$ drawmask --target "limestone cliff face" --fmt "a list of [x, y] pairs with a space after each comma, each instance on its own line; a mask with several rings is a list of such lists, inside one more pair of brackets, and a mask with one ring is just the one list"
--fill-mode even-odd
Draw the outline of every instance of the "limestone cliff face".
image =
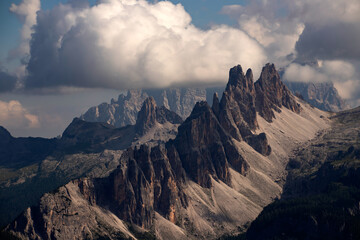
[[270, 123], [275, 116], [273, 110], [280, 112], [281, 110], [280, 108], [283, 106], [289, 109], [294, 112], [299, 113], [301, 109], [300, 105], [296, 102], [292, 94], [282, 82], [280, 79], [279, 73], [276, 70], [274, 64], [266, 64], [263, 68], [259, 80], [255, 83], [256, 95], [256, 108], [260, 115]]

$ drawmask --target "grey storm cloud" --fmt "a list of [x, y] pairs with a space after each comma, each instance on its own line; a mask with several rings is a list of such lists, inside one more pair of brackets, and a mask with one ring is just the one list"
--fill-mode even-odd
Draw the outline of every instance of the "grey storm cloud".
[[16, 84], [16, 77], [13, 76], [4, 71], [0, 71], [0, 92], [6, 92], [11, 91], [15, 88]]
[[28, 76], [25, 80], [25, 88], [87, 87], [95, 87], [121, 89], [143, 87], [159, 87], [210, 84], [215, 84], [226, 81], [228, 69], [233, 66], [240, 63], [246, 68], [252, 67], [254, 74], [259, 72], [263, 64], [267, 61], [265, 52], [260, 44], [241, 30], [227, 26], [216, 26], [208, 30], [200, 30], [191, 23], [191, 17], [180, 4], [175, 5], [167, 1], [161, 1], [153, 4], [143, 0], [126, 1], [122, 0], [107, 0], [98, 2], [96, 6], [90, 7], [85, 5], [61, 4], [48, 11], [39, 11], [37, 17], [37, 25], [33, 28], [34, 32], [30, 44], [30, 58], [27, 66]]
[[307, 24], [304, 30], [296, 44], [296, 50], [300, 59], [325, 59], [323, 60], [336, 59], [360, 60], [360, 23], [335, 23], [330, 25], [320, 26], [311, 24]]

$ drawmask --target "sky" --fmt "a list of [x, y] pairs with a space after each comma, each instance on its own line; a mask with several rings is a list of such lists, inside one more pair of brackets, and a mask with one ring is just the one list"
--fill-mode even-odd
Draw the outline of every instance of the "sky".
[[200, 0], [196, 1], [114, 0], [0, 0], [0, 125], [5, 127], [15, 136], [31, 136], [54, 137], [61, 134], [74, 117], [78, 116], [92, 106], [109, 101], [128, 88], [199, 87], [224, 85], [227, 81], [229, 68], [238, 64], [253, 70], [255, 79], [259, 76], [262, 66], [270, 61], [284, 71], [283, 80], [306, 82], [333, 82], [340, 95], [354, 107], [360, 105], [360, 1], [356, 0], [251, 0]]

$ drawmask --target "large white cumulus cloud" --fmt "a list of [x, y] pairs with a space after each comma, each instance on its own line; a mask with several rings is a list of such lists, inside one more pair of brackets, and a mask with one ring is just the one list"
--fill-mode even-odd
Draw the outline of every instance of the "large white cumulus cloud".
[[181, 4], [175, 5], [166, 1], [151, 4], [144, 0], [105, 0], [92, 7], [82, 7], [72, 4], [60, 5], [49, 11], [42, 11], [38, 13], [37, 24], [31, 42], [31, 56], [28, 66], [29, 75], [24, 85], [29, 88], [40, 88], [65, 86], [114, 88], [119, 89], [141, 87], [163, 87], [175, 85], [197, 85], [205, 82], [209, 84], [221, 81], [226, 82], [228, 69], [233, 66], [240, 63], [245, 69], [250, 67], [258, 74], [263, 64], [267, 61], [266, 54], [261, 45], [242, 31], [228, 26], [217, 26], [205, 31], [197, 28], [191, 24], [191, 18]]

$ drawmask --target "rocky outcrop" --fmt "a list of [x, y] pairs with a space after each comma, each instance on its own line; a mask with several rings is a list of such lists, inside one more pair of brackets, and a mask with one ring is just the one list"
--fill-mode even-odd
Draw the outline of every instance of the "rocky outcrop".
[[143, 135], [150, 129], [156, 125], [156, 123], [163, 124], [167, 122], [171, 123], [172, 124], [181, 124], [183, 121], [181, 117], [174, 112], [173, 112], [169, 110], [163, 106], [161, 107], [157, 107], [156, 103], [153, 97], [150, 97], [145, 100], [141, 109], [138, 114], [138, 115], [135, 127], [138, 134]]
[[135, 126], [138, 133], [142, 135], [156, 124], [157, 119], [156, 112], [156, 104], [154, 98], [150, 97], [145, 100], [141, 109], [138, 114], [137, 121]]
[[256, 151], [266, 156], [271, 154], [271, 147], [269, 144], [265, 133], [261, 133], [258, 135], [251, 135], [246, 137], [245, 140], [249, 145], [253, 147]]
[[234, 138], [239, 141], [244, 140], [256, 150], [265, 155], [270, 155], [271, 149], [268, 145], [265, 133], [260, 137], [258, 137], [252, 132], [259, 127], [256, 114], [256, 99], [257, 97], [251, 69], [247, 70], [245, 75], [240, 65], [230, 69], [229, 76], [229, 81], [219, 104], [218, 99], [214, 95], [213, 106], [213, 110], [216, 114], [222, 127]]
[[244, 137], [251, 135], [251, 130], [255, 130], [258, 126], [256, 117], [255, 100], [255, 91], [251, 69], [248, 70], [245, 76], [240, 65], [230, 69], [229, 76], [229, 80], [220, 102], [219, 112], [218, 117], [221, 124], [235, 139], [240, 140]]
[[285, 85], [295, 94], [297, 94], [302, 97], [302, 98], [313, 106], [318, 108], [322, 110], [336, 112], [349, 109], [350, 107], [344, 99], [342, 99], [337, 90], [331, 82], [319, 83], [314, 83], [308, 82], [310, 83], [300, 82], [292, 82], [284, 81]]
[[270, 123], [275, 116], [273, 110], [280, 112], [281, 110], [280, 108], [283, 106], [289, 109], [294, 112], [299, 113], [301, 109], [300, 105], [296, 101], [292, 94], [282, 82], [278, 73], [275, 68], [274, 64], [267, 63], [263, 68], [259, 80], [255, 83], [256, 97], [256, 108], [259, 113], [263, 118]]

